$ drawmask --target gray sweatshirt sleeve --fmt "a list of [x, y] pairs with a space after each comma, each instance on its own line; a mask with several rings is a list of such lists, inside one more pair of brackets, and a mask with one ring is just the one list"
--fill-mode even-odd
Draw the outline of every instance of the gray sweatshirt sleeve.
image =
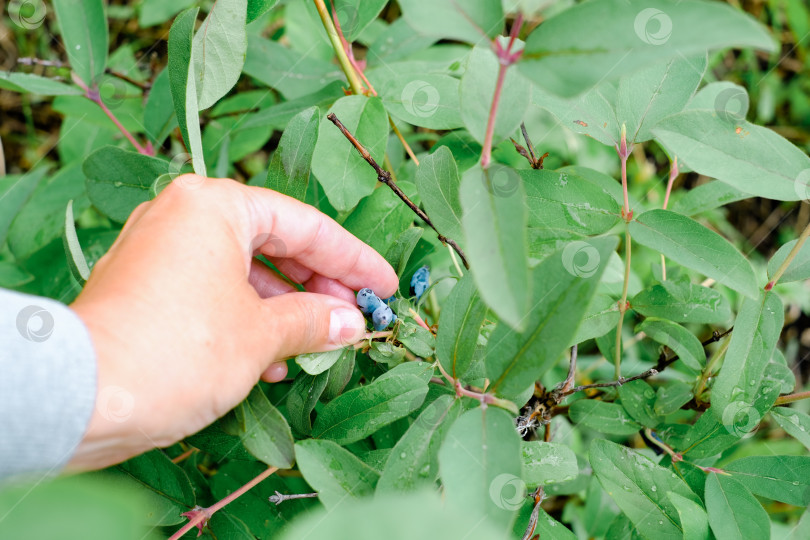
[[0, 289], [0, 484], [16, 477], [58, 473], [71, 458], [88, 425], [95, 402], [97, 378], [96, 357], [88, 331], [77, 315], [66, 306], [53, 300]]

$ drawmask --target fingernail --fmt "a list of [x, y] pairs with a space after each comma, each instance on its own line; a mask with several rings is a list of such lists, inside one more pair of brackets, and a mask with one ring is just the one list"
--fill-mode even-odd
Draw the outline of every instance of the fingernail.
[[337, 308], [331, 311], [330, 318], [329, 339], [332, 344], [340, 346], [345, 346], [353, 344], [362, 339], [365, 333], [365, 321], [361, 313], [356, 309], [342, 308]]

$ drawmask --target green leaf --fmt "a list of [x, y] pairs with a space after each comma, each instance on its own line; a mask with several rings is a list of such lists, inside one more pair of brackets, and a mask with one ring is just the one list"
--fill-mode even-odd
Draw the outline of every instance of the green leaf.
[[618, 144], [621, 130], [621, 125], [616, 115], [615, 106], [617, 98], [617, 87], [614, 81], [607, 81], [575, 97], [569, 98], [560, 97], [542, 88], [534, 87], [532, 95], [533, 103], [551, 112], [563, 125], [576, 132], [590, 137], [608, 146], [614, 146]]
[[404, 320], [399, 328], [397, 335], [397, 340], [401, 342], [405, 347], [418, 357], [427, 358], [431, 357], [434, 353], [435, 343], [435, 338], [429, 331], [417, 325]]
[[609, 441], [597, 439], [592, 442], [589, 454], [589, 460], [594, 472], [604, 489], [638, 529], [639, 533], [647, 538], [681, 540], [683, 536], [678, 510], [669, 497], [670, 493], [674, 493], [700, 505], [700, 500], [687, 486], [682, 480], [671, 471], [660, 466], [638, 453]]
[[325, 372], [318, 375], [311, 375], [302, 370], [295, 378], [287, 396], [287, 417], [293, 429], [304, 435], [308, 435], [312, 431], [311, 414], [328, 382], [329, 374]]
[[749, 456], [734, 461], [725, 466], [724, 470], [754, 494], [759, 496], [797, 506], [806, 507], [810, 502], [810, 456]]
[[182, 10], [187, 8], [194, 4], [194, 0], [176, 0], [172, 2], [167, 2], [164, 0], [143, 0], [140, 5], [138, 24], [140, 28], [145, 28], [163, 23]]
[[313, 428], [312, 437], [330, 439], [340, 444], [347, 444], [364, 438], [386, 425], [406, 416], [421, 406], [427, 392], [427, 383], [413, 375], [405, 374], [387, 377], [349, 391], [330, 401], [318, 415]]
[[[490, 43], [488, 42], [474, 47], [469, 57], [459, 90], [460, 96], [461, 117], [469, 133], [480, 143], [484, 143], [494, 93], [499, 70], [499, 63]], [[492, 143], [496, 144], [512, 135], [526, 116], [531, 100], [532, 85], [516, 69], [507, 70], [500, 99], [501, 104], [509, 104], [499, 108], [497, 112]]]
[[71, 68], [88, 87], [98, 83], [105, 70], [107, 59], [108, 37], [107, 23], [102, 0], [54, 0], [54, 6], [61, 31], [61, 35]]
[[682, 529], [684, 534], [683, 540], [710, 540], [710, 536], [708, 518], [706, 510], [699, 504], [690, 499], [673, 492], [669, 494], [670, 500], [678, 512]]
[[461, 116], [459, 96], [460, 79], [441, 73], [390, 73], [391, 66], [387, 66], [384, 76], [380, 75], [378, 83], [373, 81], [373, 75], [370, 76], [386, 109], [392, 116], [416, 126], [432, 129], [454, 129], [464, 126]]
[[472, 519], [469, 513], [445, 507], [437, 494], [426, 491], [412, 494], [386, 494], [358, 501], [348, 501], [337, 511], [323, 509], [309, 513], [284, 530], [280, 540], [300, 540], [307, 537], [334, 540], [397, 540], [461, 538], [465, 540], [504, 540], [508, 537], [501, 531], [479, 518]]
[[603, 336], [612, 329], [617, 326], [620, 315], [617, 301], [605, 294], [596, 294], [591, 301], [586, 314], [583, 318], [576, 334], [570, 342], [570, 346], [580, 343], [589, 339], [598, 338]]
[[733, 540], [760, 540], [764, 538], [770, 538], [770, 522], [767, 514], [760, 504], [748, 490], [733, 478], [718, 473], [709, 473], [706, 477], [705, 494], [709, 523], [714, 534], [718, 538]]
[[[8, 228], [8, 246], [16, 258], [21, 261], [26, 259], [55, 239], [61, 236], [65, 226], [64, 211], [69, 200], [74, 200], [75, 213], [80, 214], [89, 206], [85, 195], [84, 180], [79, 162], [74, 162], [64, 166], [44, 181], [38, 181], [48, 171], [44, 169], [30, 173], [21, 179], [16, 177], [21, 183], [19, 187], [5, 192], [11, 212], [8, 218], [0, 217], [0, 223], [6, 219], [13, 220]], [[36, 187], [25, 205], [17, 211], [13, 207], [21, 203], [26, 194], [33, 186], [27, 182], [32, 182]], [[0, 208], [5, 210], [4, 205], [0, 204]]]
[[620, 221], [620, 207], [613, 197], [600, 187], [577, 175], [563, 171], [526, 169], [518, 171], [526, 191], [529, 210], [529, 227], [545, 230], [562, 238], [569, 238], [571, 234], [578, 235], [595, 235], [605, 233]]
[[4, 244], [10, 227], [15, 217], [20, 210], [32, 196], [41, 181], [48, 172], [48, 167], [41, 167], [20, 175], [9, 175], [0, 177], [0, 246]]
[[248, 0], [247, 5], [247, 23], [254, 21], [275, 6], [278, 2], [278, 0]]
[[659, 317], [682, 323], [694, 323], [711, 324], [727, 322], [731, 317], [731, 311], [728, 301], [719, 292], [709, 288], [687, 282], [666, 281], [661, 284], [655, 285], [638, 293], [630, 302], [632, 309], [647, 317]]
[[461, 239], [461, 226], [462, 212], [459, 197], [459, 188], [460, 182], [458, 170], [453, 155], [447, 147], [443, 146], [433, 153], [428, 155], [422, 159], [416, 171], [415, 182], [421, 199], [427, 213], [440, 233], [450, 238]]
[[578, 467], [576, 456], [571, 449], [563, 444], [539, 441], [521, 441], [521, 451], [523, 459], [522, 472], [522, 478], [529, 487], [533, 487], [570, 481], [578, 475]]
[[482, 298], [501, 320], [512, 328], [520, 330], [527, 328], [526, 315], [529, 309], [530, 287], [526, 227], [527, 220], [526, 201], [521, 180], [512, 169], [494, 163], [486, 172], [476, 166], [465, 173], [461, 185], [460, 199], [463, 210], [462, 224], [465, 235], [465, 249], [474, 277]]
[[480, 329], [486, 315], [487, 309], [481, 299], [471, 274], [467, 274], [458, 282], [442, 305], [436, 342], [436, 356], [443, 368], [455, 378], [463, 378], [469, 370], [472, 364]]
[[630, 233], [634, 241], [659, 252], [677, 263], [702, 273], [750, 298], [756, 298], [758, 294], [756, 279], [750, 263], [738, 250], [720, 235], [689, 218], [670, 211], [658, 209], [647, 211], [630, 223]]
[[227, 457], [232, 460], [255, 461], [256, 458], [245, 449], [239, 436], [227, 432], [226, 428], [237, 434], [240, 428], [230, 430], [237, 423], [234, 411], [221, 418], [197, 433], [186, 438], [187, 443], [211, 455], [216, 459], [221, 460]]
[[671, 414], [677, 411], [694, 397], [692, 386], [680, 381], [670, 381], [658, 389], [657, 396], [654, 405], [654, 411], [659, 415], [666, 415]]
[[724, 47], [753, 47], [769, 51], [776, 50], [774, 41], [760, 24], [748, 15], [726, 5], [698, 0], [677, 1], [669, 0], [601, 0], [577, 5], [545, 21], [529, 35], [519, 67], [522, 73], [538, 85], [562, 96], [573, 96], [607, 79], [619, 77], [655, 63], [659, 64], [680, 56], [688, 57]]
[[586, 399], [581, 399], [570, 405], [569, 414], [572, 421], [578, 425], [584, 426], [599, 432], [617, 435], [632, 435], [641, 430], [642, 426], [634, 421], [621, 405], [615, 403]]
[[235, 516], [226, 511], [219, 511], [209, 520], [208, 525], [211, 531], [215, 533], [218, 540], [256, 540], [254, 536], [247, 524]]
[[156, 146], [160, 146], [177, 124], [170, 86], [169, 69], [163, 69], [156, 77], [150, 89], [146, 105], [144, 109], [144, 131]]
[[735, 409], [747, 409], [760, 393], [764, 371], [771, 358], [784, 323], [784, 309], [779, 296], [772, 292], [761, 293], [757, 300], [745, 299], [738, 314], [723, 365], [713, 384], [711, 398], [715, 413], [722, 415], [717, 418], [727, 424], [729, 416], [736, 416]]
[[663, 419], [658, 416], [654, 409], [655, 397], [655, 392], [649, 384], [643, 380], [635, 380], [624, 384], [619, 387], [618, 391], [622, 406], [629, 415], [637, 422], [649, 428], [655, 428]]
[[191, 153], [195, 173], [207, 177], [202, 147], [202, 139], [200, 129], [196, 83], [196, 76], [192, 59], [193, 52], [192, 41], [198, 8], [194, 7], [182, 12], [175, 20], [169, 32], [168, 51], [168, 67], [171, 93], [175, 111], [185, 145]]
[[76, 231], [73, 213], [73, 200], [70, 200], [66, 208], [65, 217], [65, 227], [63, 235], [63, 243], [67, 257], [68, 266], [72, 274], [82, 286], [90, 276], [90, 270], [81, 248]]
[[352, 499], [372, 495], [379, 477], [378, 473], [365, 464], [352, 454], [334, 442], [326, 440], [317, 440], [312, 439], [297, 442], [295, 446], [298, 467], [307, 482], [318, 494], [319, 499], [328, 510], [349, 503]]
[[342, 358], [348, 349], [334, 349], [336, 350], [314, 353], [308, 353], [300, 355], [295, 358], [296, 363], [301, 367], [303, 371], [311, 375], [317, 375], [329, 369]]
[[444, 488], [444, 496], [448, 507], [462, 510], [494, 525], [502, 532], [510, 530], [516, 512], [523, 503], [526, 485], [520, 478], [522, 467], [520, 439], [515, 429], [513, 419], [507, 412], [492, 406], [486, 409], [478, 408], [466, 412], [452, 425], [439, 452], [440, 477]]
[[342, 392], [350, 380], [353, 374], [355, 364], [356, 350], [352, 348], [348, 348], [345, 353], [328, 371], [329, 375], [327, 384], [323, 391], [321, 398], [324, 401], [332, 400]]
[[650, 317], [635, 327], [635, 333], [643, 332], [650, 338], [674, 351], [685, 365], [695, 370], [701, 370], [706, 362], [706, 355], [700, 340], [685, 328], [669, 320]]
[[718, 179], [746, 193], [771, 199], [791, 201], [806, 199], [810, 193], [810, 159], [804, 152], [770, 129], [752, 124], [742, 119], [715, 111], [696, 110], [683, 112], [669, 117], [656, 126], [653, 131], [658, 140], [692, 169], [701, 174]]
[[33, 74], [13, 72], [0, 71], [0, 88], [17, 92], [28, 92], [40, 95], [81, 95], [81, 90], [75, 87], [67, 85], [59, 81]]
[[448, 430], [463, 411], [462, 402], [450, 395], [442, 395], [425, 408], [392, 449], [383, 469], [377, 488], [378, 493], [394, 492], [399, 493], [432, 486], [438, 475], [438, 452]]
[[810, 416], [802, 412], [785, 407], [776, 407], [770, 411], [773, 418], [786, 432], [795, 438], [810, 450]]
[[179, 515], [195, 505], [195, 496], [193, 487], [185, 471], [173, 462], [160, 450], [152, 450], [98, 474], [109, 482], [130, 488], [140, 493], [148, 503], [147, 512], [141, 519], [153, 526], [174, 525], [180, 523], [185, 519]]
[[748, 194], [743, 192], [732, 186], [720, 181], [711, 181], [700, 185], [690, 190], [671, 207], [673, 211], [686, 216], [691, 216], [741, 200], [752, 197]]
[[125, 222], [136, 206], [151, 199], [150, 189], [156, 178], [169, 172], [169, 163], [164, 160], [111, 146], [105, 146], [92, 153], [84, 160], [83, 169], [86, 179], [86, 188], [88, 196], [95, 207], [113, 220], [121, 223]]
[[241, 74], [247, 48], [247, 40], [245, 31], [247, 0], [218, 0], [212, 6], [210, 11], [194, 38], [192, 48], [193, 69], [196, 78], [197, 106], [199, 110], [208, 109], [233, 88]]
[[[399, 234], [408, 228], [413, 221], [413, 215], [410, 210], [399, 198], [394, 192], [386, 187], [381, 187], [362, 200], [345, 220], [342, 224], [348, 231], [380, 253], [384, 253], [395, 244]], [[371, 170], [369, 166], [364, 164]]]
[[[810, 278], [810, 244], [804, 243], [796, 255], [780, 278], [780, 283], [796, 281], [801, 281]], [[768, 262], [768, 277], [771, 281], [777, 270], [783, 264], [791, 250], [794, 248], [798, 240], [793, 240], [783, 245], [779, 249]]]
[[410, 227], [400, 234], [385, 254], [385, 259], [395, 270], [400, 279], [406, 270], [408, 261], [425, 229], [418, 227]]
[[[339, 211], [350, 211], [362, 198], [372, 193], [377, 183], [377, 177], [375, 171], [361, 156], [335, 125], [326, 118], [322, 118], [318, 138], [313, 156], [312, 171], [323, 188], [331, 204]], [[379, 98], [370, 98], [355, 95], [341, 98], [330, 109], [346, 127], [369, 152], [378, 163], [383, 162], [388, 130], [387, 116]]]
[[654, 138], [651, 130], [657, 123], [667, 116], [681, 111], [695, 92], [702, 79], [707, 66], [707, 55], [703, 53], [693, 57], [678, 56], [668, 61], [650, 66], [622, 78], [619, 84], [616, 110], [619, 123], [626, 124], [628, 142], [644, 142]]
[[292, 466], [294, 459], [294, 444], [289, 425], [281, 414], [270, 402], [259, 386], [255, 386], [247, 397], [236, 409], [237, 418], [244, 427], [244, 432], [240, 434], [243, 443], [246, 449], [257, 458], [268, 465], [286, 469]]
[[[616, 237], [595, 238], [586, 242], [574, 242], [547, 258], [532, 270], [531, 310], [525, 320], [526, 332], [520, 333], [500, 322], [490, 337], [485, 359], [486, 372], [492, 383], [492, 387], [502, 396], [514, 396], [525, 390], [528, 381], [538, 380], [559, 358], [572, 339], [594, 293], [610, 256], [617, 244]], [[507, 268], [508, 273], [514, 272], [514, 268]]]
[[304, 202], [308, 185], [314, 148], [317, 141], [320, 118], [320, 110], [316, 107], [312, 107], [303, 111], [292, 118], [284, 131], [270, 163], [265, 187], [279, 192]]
[[745, 88], [730, 82], [721, 81], [708, 83], [698, 91], [686, 105], [685, 110], [702, 110], [713, 111], [725, 118], [735, 117], [741, 120], [746, 118], [749, 108], [749, 97]]
[[351, 42], [356, 41], [358, 37], [369, 24], [376, 19], [383, 8], [387, 4], [387, 0], [335, 0], [334, 5], [342, 31], [347, 41]]
[[403, 17], [410, 27], [422, 35], [445, 39], [451, 39], [473, 43], [479, 43], [485, 35], [492, 39], [503, 31], [503, 14], [500, 2], [483, 0], [477, 0], [461, 3], [450, 0], [410, 0], [402, 4]]

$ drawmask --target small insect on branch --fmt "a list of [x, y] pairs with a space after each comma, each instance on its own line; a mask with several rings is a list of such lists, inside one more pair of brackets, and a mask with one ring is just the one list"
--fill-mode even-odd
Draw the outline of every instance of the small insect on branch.
[[407, 196], [391, 178], [391, 174], [380, 167], [368, 151], [354, 136], [337, 117], [333, 112], [326, 116], [343, 134], [352, 144], [357, 150], [366, 162], [375, 170], [378, 180], [389, 187], [416, 215], [436, 232], [440, 241], [445, 244], [450, 245], [459, 256], [465, 268], [470, 269], [466, 256], [458, 244], [452, 239], [446, 237], [439, 232], [426, 213], [410, 200]]

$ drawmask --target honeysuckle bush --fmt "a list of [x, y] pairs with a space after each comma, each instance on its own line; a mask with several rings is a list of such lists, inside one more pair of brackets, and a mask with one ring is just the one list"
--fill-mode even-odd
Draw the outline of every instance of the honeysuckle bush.
[[[780, 61], [780, 42], [755, 18], [722, 2], [697, 0], [592, 0], [587, 2], [520, 0], [387, 0], [156, 2], [106, 6], [99, 0], [26, 1], [9, 2], [5, 19], [15, 33], [59, 34], [50, 56], [20, 59], [18, 69], [0, 74], [0, 87], [25, 94], [30, 108], [50, 106], [64, 116], [55, 151], [26, 170], [0, 177], [0, 285], [69, 302], [137, 204], [152, 198], [183, 172], [238, 179], [285, 193], [319, 208], [385, 256], [402, 279], [391, 305], [397, 321], [353, 348], [295, 358], [287, 381], [257, 385], [242, 404], [206, 429], [169, 448], [157, 449], [104, 471], [0, 494], [8, 537], [25, 538], [35, 524], [53, 537], [114, 538], [170, 537], [257, 538], [549, 538], [746, 539], [810, 537], [810, 421], [794, 349], [782, 338], [786, 305], [803, 304], [810, 270], [809, 228], [783, 245], [769, 261], [752, 251], [719, 211], [725, 204], [759, 196], [793, 208], [810, 196], [810, 158], [773, 130], [749, 122], [747, 88], [717, 78], [718, 64], [731, 53], [764, 72]], [[157, 42], [120, 39], [122, 25], [145, 33], [156, 24], [167, 30]], [[125, 422], [132, 405], [124, 396], [106, 396], [105, 413]], [[427, 264], [430, 287], [417, 299], [408, 287], [415, 272]], [[801, 2], [787, 2], [790, 28], [806, 28]], [[685, 175], [702, 180], [692, 189], [679, 188]]]

